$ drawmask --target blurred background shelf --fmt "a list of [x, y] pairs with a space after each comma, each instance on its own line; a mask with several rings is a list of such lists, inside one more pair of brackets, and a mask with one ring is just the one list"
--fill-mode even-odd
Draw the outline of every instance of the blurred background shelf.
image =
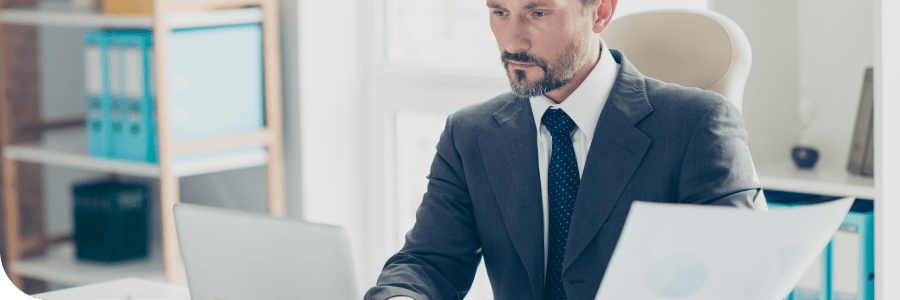
[[[146, 177], [158, 177], [160, 173], [158, 164], [131, 161], [89, 156], [86, 134], [83, 129], [66, 130], [57, 136], [65, 135], [69, 143], [55, 143], [51, 147], [37, 144], [9, 145], [3, 149], [2, 156], [18, 161], [68, 167], [103, 172]], [[188, 155], [176, 156], [174, 170], [176, 177], [182, 177], [267, 165], [269, 158], [268, 154], [263, 145], [241, 149], [212, 151]]]
[[146, 259], [125, 261], [121, 263], [109, 264], [77, 260], [73, 241], [57, 243], [46, 250], [46, 254], [11, 262], [11, 271], [21, 276], [38, 279], [65, 285], [76, 286], [115, 280], [128, 277], [135, 277], [160, 282], [166, 281], [161, 254], [158, 250], [151, 247], [151, 253]]
[[[0, 22], [23, 25], [47, 25], [92, 28], [136, 28], [151, 29], [153, 25], [152, 15], [133, 16], [105, 14], [97, 10], [85, 10], [73, 9], [67, 1], [50, 1], [60, 3], [52, 3], [48, 5], [43, 5], [39, 8], [12, 8], [0, 10]], [[172, 29], [183, 28], [217, 26], [254, 23], [262, 22], [263, 14], [259, 8], [253, 7], [244, 8], [209, 12], [190, 12], [174, 13], [167, 15], [166, 20]]]
[[873, 177], [866, 177], [856, 174], [852, 174], [846, 170], [840, 169], [817, 168], [810, 170], [800, 170], [789, 162], [780, 164], [768, 164], [757, 166], [761, 184], [764, 190], [776, 190], [812, 194], [836, 196], [846, 196], [867, 199], [875, 199], [875, 186]]
[[[153, 0], [153, 15], [107, 15], [96, 9], [74, 9], [68, 0], [0, 0], [0, 44], [8, 47], [0, 47], [0, 85], [8, 88], [0, 97], [0, 154], [2, 161], [3, 236], [2, 247], [7, 276], [19, 288], [35, 281], [33, 290], [45, 289], [47, 284], [80, 285], [129, 277], [177, 283], [185, 281], [171, 207], [181, 199], [180, 181], [184, 177], [255, 167], [265, 167], [263, 180], [259, 180], [269, 214], [277, 216], [285, 215], [284, 162], [279, 34], [279, 2], [275, 0]], [[80, 94], [84, 85], [84, 33], [95, 29], [148, 29], [153, 31], [151, 48], [140, 50], [156, 54], [143, 63], [156, 72], [150, 72], [153, 105], [156, 121], [156, 153], [159, 164], [89, 156], [86, 130], [65, 128], [80, 122], [42, 122], [59, 117], [86, 120], [84, 106], [64, 104], [73, 101], [86, 103]], [[175, 54], [193, 55], [192, 49], [207, 49], [196, 46], [187, 50], [175, 47], [179, 37], [196, 32], [182, 29], [214, 29], [222, 27], [257, 27], [253, 43], [259, 38], [261, 49], [247, 53], [235, 51], [236, 57], [261, 67], [261, 81], [238, 79], [220, 85], [259, 87], [262, 97], [261, 111], [239, 111], [238, 115], [263, 116], [262, 128], [239, 130], [189, 138], [173, 137], [171, 125], [178, 121], [170, 113], [180, 82], [174, 66], [184, 66]], [[42, 187], [75, 180], [75, 174], [42, 173], [47, 166], [49, 170], [71, 169], [84, 174], [106, 173], [124, 175], [122, 179], [146, 182], [155, 187], [151, 215], [151, 236], [156, 245], [152, 259], [112, 265], [83, 262], [76, 259], [72, 243], [57, 245], [38, 243], [37, 249], [28, 248], [30, 236], [70, 234], [70, 226], [48, 216], [72, 209], [68, 191]], [[191, 96], [213, 98], [219, 89], [208, 89]], [[46, 255], [25, 256], [42, 249]], [[234, 116], [218, 116], [223, 120], [234, 120]], [[211, 107], [209, 115], [217, 115]], [[219, 196], [222, 190], [214, 186]]]

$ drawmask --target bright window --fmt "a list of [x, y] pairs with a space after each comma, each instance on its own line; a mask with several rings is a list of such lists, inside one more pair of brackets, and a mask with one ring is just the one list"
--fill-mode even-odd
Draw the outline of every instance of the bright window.
[[386, 0], [386, 58], [389, 65], [397, 67], [438, 70], [465, 71], [503, 75], [497, 45], [489, 26], [488, 20], [489, 14], [484, 0]]
[[[411, 229], [416, 219], [415, 213], [426, 190], [427, 182], [426, 177], [429, 173], [431, 164], [435, 154], [435, 147], [445, 126], [446, 115], [427, 114], [402, 111], [397, 113], [396, 120], [398, 185], [398, 204], [397, 208], [398, 220], [398, 248], [403, 245], [405, 233]], [[482, 261], [478, 268], [472, 288], [466, 298], [468, 300], [493, 300], [492, 291], [487, 278], [487, 274]]]
[[[489, 15], [485, 0], [431, 0], [427, 1], [415, 0], [385, 0], [385, 25], [386, 61], [390, 66], [406, 68], [457, 71], [504, 76], [500, 63], [497, 45], [489, 26]], [[641, 11], [672, 8], [705, 10], [708, 6], [708, 0], [626, 0], [618, 2], [614, 18]]]

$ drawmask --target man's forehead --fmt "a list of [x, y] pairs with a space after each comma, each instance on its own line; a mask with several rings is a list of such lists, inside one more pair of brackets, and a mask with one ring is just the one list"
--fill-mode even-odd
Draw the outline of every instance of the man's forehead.
[[576, 0], [487, 0], [487, 6], [490, 8], [524, 8], [547, 7], [554, 7], [561, 6], [565, 5], [565, 2], [572, 1], [578, 1]]

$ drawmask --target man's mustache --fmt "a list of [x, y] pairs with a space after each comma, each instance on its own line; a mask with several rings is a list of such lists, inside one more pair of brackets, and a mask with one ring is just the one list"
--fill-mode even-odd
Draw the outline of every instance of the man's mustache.
[[531, 55], [526, 52], [522, 52], [512, 53], [505, 51], [501, 55], [501, 59], [504, 65], [504, 66], [508, 66], [509, 62], [513, 62], [527, 64], [533, 64], [545, 70], [547, 63], [542, 59]]

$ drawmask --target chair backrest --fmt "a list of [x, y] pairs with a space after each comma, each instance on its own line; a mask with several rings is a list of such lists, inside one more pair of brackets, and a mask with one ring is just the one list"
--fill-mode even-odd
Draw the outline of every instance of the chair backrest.
[[[752, 54], [749, 41], [741, 29], [735, 22], [720, 14], [709, 11], [681, 10], [656, 10], [632, 14], [613, 20], [600, 36], [609, 48], [621, 50], [642, 74], [662, 81], [714, 91], [723, 96], [741, 111], [743, 93], [749, 74]], [[767, 204], [762, 190], [755, 200], [754, 209], [767, 211]], [[753, 181], [759, 182], [757, 171], [753, 166]]]
[[746, 36], [737, 24], [723, 15], [709, 11], [677, 10], [656, 10], [627, 15], [613, 21], [601, 35], [608, 48], [621, 50], [638, 70], [646, 76], [667, 82], [714, 91], [724, 96], [741, 110], [743, 91], [749, 74], [751, 62], [751, 51], [750, 44]]

